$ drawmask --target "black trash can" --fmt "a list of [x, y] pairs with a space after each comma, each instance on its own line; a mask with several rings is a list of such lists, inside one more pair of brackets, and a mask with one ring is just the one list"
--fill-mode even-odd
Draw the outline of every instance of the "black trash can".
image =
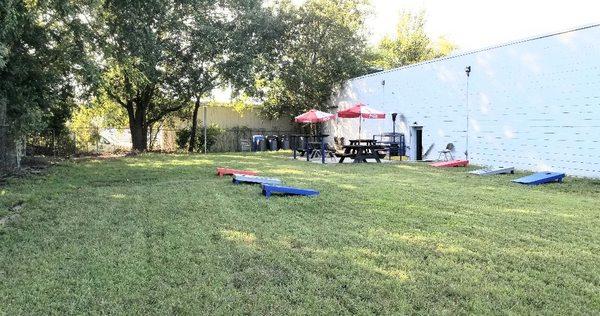
[[252, 151], [263, 151], [266, 149], [264, 136], [262, 135], [253, 135], [252, 138]]
[[286, 135], [282, 135], [278, 137], [279, 142], [278, 140], [279, 149], [285, 150], [289, 150], [290, 148], [290, 143], [289, 139]]
[[277, 151], [278, 149], [278, 137], [273, 135], [267, 138], [268, 140], [268, 146], [270, 151]]

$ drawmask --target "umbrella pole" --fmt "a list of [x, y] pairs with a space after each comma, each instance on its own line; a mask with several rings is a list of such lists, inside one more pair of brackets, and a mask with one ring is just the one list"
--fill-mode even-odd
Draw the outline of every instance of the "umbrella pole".
[[359, 117], [359, 134], [358, 138], [360, 141], [361, 137], [362, 121], [362, 117]]

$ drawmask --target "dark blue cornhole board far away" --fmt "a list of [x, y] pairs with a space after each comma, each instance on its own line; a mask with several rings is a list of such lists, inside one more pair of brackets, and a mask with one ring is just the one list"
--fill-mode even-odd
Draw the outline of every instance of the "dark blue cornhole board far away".
[[511, 181], [514, 182], [529, 185], [537, 185], [554, 182], [562, 182], [565, 175], [564, 173], [550, 172], [541, 172], [537, 173], [517, 179]]

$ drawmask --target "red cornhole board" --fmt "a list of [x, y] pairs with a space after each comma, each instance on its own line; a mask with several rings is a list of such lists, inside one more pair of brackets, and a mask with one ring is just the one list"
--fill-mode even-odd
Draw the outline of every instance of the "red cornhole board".
[[231, 175], [235, 174], [248, 175], [254, 176], [258, 175], [258, 173], [253, 171], [244, 170], [240, 170], [227, 168], [217, 168], [217, 175], [221, 177], [225, 175]]
[[469, 163], [469, 161], [467, 160], [454, 160], [450, 161], [446, 161], [438, 162], [430, 164], [431, 166], [436, 167], [466, 167]]

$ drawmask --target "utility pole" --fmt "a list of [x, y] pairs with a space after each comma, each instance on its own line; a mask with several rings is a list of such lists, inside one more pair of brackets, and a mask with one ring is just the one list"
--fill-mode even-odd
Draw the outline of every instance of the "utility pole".
[[204, 106], [203, 109], [203, 126], [204, 144], [204, 154], [208, 153], [207, 152], [207, 106]]
[[471, 66], [466, 66], [465, 71], [467, 77], [466, 84], [466, 123], [467, 121], [466, 130], [466, 147], [465, 154], [466, 160], [469, 160], [469, 123], [470, 125], [469, 118], [469, 81], [471, 69]]

